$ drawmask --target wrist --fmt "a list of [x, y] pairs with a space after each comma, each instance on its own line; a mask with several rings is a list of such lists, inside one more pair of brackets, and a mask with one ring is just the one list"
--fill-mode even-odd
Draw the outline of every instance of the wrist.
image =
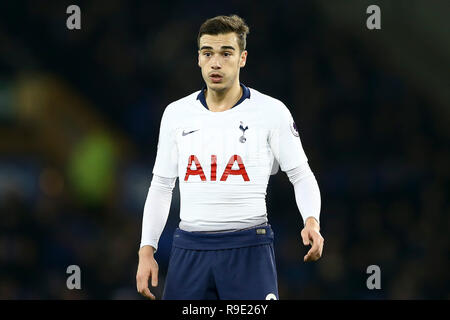
[[310, 216], [305, 221], [305, 226], [316, 229], [319, 231], [320, 231], [320, 225], [318, 221], [314, 217]]
[[139, 257], [153, 257], [155, 250], [156, 252], [155, 248], [149, 245], [145, 245], [140, 248], [138, 252]]

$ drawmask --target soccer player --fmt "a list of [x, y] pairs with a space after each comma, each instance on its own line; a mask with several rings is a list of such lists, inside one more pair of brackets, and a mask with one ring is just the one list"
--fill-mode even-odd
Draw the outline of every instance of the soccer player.
[[154, 288], [158, 282], [158, 265], [154, 258], [160, 236], [165, 226], [170, 208], [175, 181], [179, 176], [180, 199], [180, 223], [174, 234], [172, 247], [162, 299], [228, 299], [279, 299], [273, 243], [274, 234], [268, 222], [265, 199], [269, 176], [277, 172], [279, 166], [287, 175], [294, 188], [296, 202], [305, 224], [301, 234], [303, 244], [312, 246], [303, 261], [315, 261], [321, 257], [324, 241], [320, 233], [319, 218], [321, 202], [319, 189], [301, 144], [299, 133], [289, 109], [280, 101], [240, 83], [239, 75], [247, 60], [246, 39], [249, 29], [241, 17], [234, 15], [214, 17], [205, 21], [198, 32], [198, 62], [205, 84], [204, 88], [168, 105], [162, 117], [153, 175], [144, 208], [138, 270], [136, 276], [138, 292], [149, 299], [155, 299], [148, 286], [149, 279]]

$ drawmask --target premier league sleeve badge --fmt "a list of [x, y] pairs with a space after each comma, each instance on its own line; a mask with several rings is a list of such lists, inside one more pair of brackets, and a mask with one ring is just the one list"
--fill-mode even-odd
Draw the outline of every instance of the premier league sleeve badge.
[[293, 119], [290, 126], [290, 128], [292, 133], [295, 137], [299, 137], [299, 134], [297, 126], [294, 121]]

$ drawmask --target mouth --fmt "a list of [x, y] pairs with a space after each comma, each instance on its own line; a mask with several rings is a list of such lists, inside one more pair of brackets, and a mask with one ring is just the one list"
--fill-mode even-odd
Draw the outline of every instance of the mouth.
[[217, 73], [211, 73], [209, 76], [210, 80], [214, 83], [218, 83], [222, 81], [223, 77], [221, 74]]

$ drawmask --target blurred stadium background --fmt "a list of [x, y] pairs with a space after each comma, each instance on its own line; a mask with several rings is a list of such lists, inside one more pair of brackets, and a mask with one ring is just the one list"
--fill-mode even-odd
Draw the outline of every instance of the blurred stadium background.
[[[301, 244], [300, 233], [302, 224], [290, 182], [283, 171], [271, 177], [267, 197], [269, 219], [275, 231], [280, 297], [286, 299], [450, 299], [449, 179], [450, 35], [448, 1], [268, 1], [249, 2], [233, 0], [220, 2], [208, 1], [1, 1], [0, 13], [0, 299], [141, 299], [134, 288], [143, 206], [151, 179], [162, 112], [168, 103], [201, 88], [202, 80], [196, 61], [196, 37], [199, 26], [207, 18], [220, 14], [240, 14], [250, 26], [248, 63], [241, 75], [242, 83], [285, 101], [300, 129], [303, 144], [320, 187], [323, 200], [321, 218], [325, 245], [322, 260], [312, 264], [302, 263], [307, 249]], [[173, 195], [171, 213], [156, 256], [160, 266], [160, 283], [155, 293], [161, 296], [173, 231], [178, 223], [179, 196], [178, 182]], [[82, 30], [70, 31], [66, 28], [66, 8], [72, 4], [80, 5], [82, 15]], [[382, 30], [370, 31], [366, 28], [366, 9], [371, 3], [381, 6]], [[66, 289], [66, 267], [72, 264], [80, 265], [82, 290]], [[366, 269], [371, 263], [381, 267], [381, 290], [368, 290]]]

